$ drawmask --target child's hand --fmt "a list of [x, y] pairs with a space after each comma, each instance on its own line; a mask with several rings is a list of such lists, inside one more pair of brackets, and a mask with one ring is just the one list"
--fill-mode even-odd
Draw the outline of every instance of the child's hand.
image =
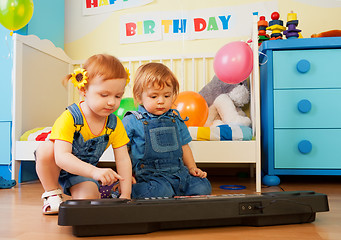
[[[125, 196], [122, 194], [121, 193], [121, 189], [119, 181], [118, 183], [114, 185], [112, 189], [113, 191], [117, 191], [118, 190], [121, 195], [120, 194], [120, 198], [123, 198], [130, 199], [130, 196]], [[134, 178], [132, 175], [132, 184], [135, 184], [136, 182], [135, 176]]]
[[190, 169], [189, 170], [190, 174], [194, 176], [202, 178], [206, 178], [207, 177], [207, 173], [206, 172], [201, 170], [201, 169], [194, 167]]
[[100, 181], [103, 186], [108, 185], [110, 185], [117, 181], [117, 180], [121, 181], [125, 180], [123, 178], [110, 168], [95, 168], [92, 175], [93, 176], [92, 178], [98, 181]]
[[[120, 184], [118, 183], [119, 184], [115, 184], [113, 188], [114, 192], [115, 191], [118, 189], [118, 190], [121, 194]], [[134, 176], [132, 176], [132, 184], [136, 184], [136, 180]]]

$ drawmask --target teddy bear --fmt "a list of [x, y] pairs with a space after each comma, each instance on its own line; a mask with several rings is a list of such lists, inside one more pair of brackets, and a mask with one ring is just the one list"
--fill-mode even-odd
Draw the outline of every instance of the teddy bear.
[[226, 83], [218, 79], [218, 77], [214, 75], [213, 79], [200, 90], [199, 93], [205, 99], [207, 103], [209, 108], [209, 112], [207, 120], [204, 126], [208, 127], [213, 126], [217, 126], [223, 124], [235, 125], [244, 126], [251, 126], [251, 121], [250, 119], [241, 108], [246, 104], [249, 103], [250, 97], [249, 90], [247, 86], [247, 81], [245, 80], [240, 83], [236, 84], [232, 84]]

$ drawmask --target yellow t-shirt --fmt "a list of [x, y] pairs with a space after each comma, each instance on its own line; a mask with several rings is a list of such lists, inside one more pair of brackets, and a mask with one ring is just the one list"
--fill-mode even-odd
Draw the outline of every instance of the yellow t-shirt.
[[[53, 126], [51, 131], [50, 140], [60, 140], [68, 142], [73, 143], [73, 138], [75, 130], [76, 132], [76, 127], [74, 125], [74, 120], [69, 110], [66, 110], [61, 114], [55, 122]], [[109, 135], [109, 139], [108, 144], [106, 147], [107, 149], [111, 144], [113, 148], [117, 148], [121, 147], [125, 145], [129, 142], [129, 139], [122, 123], [118, 117], [117, 120], [117, 124], [115, 130]], [[83, 117], [84, 125], [81, 129], [80, 132], [83, 137], [84, 141], [86, 141], [106, 134], [106, 122], [103, 129], [99, 135], [94, 135], [91, 131], [82, 111], [81, 112]], [[79, 129], [78, 125], [77, 129]], [[79, 108], [79, 104], [78, 105]]]

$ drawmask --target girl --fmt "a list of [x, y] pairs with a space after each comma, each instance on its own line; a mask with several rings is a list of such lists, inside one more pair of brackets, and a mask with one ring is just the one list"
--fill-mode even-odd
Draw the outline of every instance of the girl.
[[134, 174], [137, 182], [132, 187], [132, 198], [138, 198], [161, 197], [170, 197], [184, 195], [205, 195], [211, 193], [211, 187], [210, 183], [206, 177], [207, 173], [198, 168], [195, 163], [191, 150], [188, 144], [192, 139], [185, 124], [176, 110], [170, 109], [175, 100], [179, 90], [179, 84], [173, 73], [164, 65], [160, 63], [149, 63], [139, 67], [136, 73], [133, 90], [134, 100], [140, 104], [137, 112], [132, 112], [124, 117], [123, 122], [130, 140], [129, 144]]
[[[99, 185], [110, 185], [118, 179], [121, 183], [121, 198], [130, 198], [131, 192], [131, 162], [126, 145], [129, 141], [121, 121], [113, 113], [119, 106], [129, 77], [119, 59], [109, 55], [99, 54], [89, 58], [84, 65], [84, 69], [77, 69], [73, 75], [69, 74], [64, 80], [64, 86], [70, 79], [78, 88], [80, 93], [85, 99], [79, 103], [69, 106], [54, 123], [49, 141], [41, 143], [36, 152], [36, 170], [45, 191], [42, 197], [44, 199], [43, 214], [56, 214], [62, 201], [62, 192], [59, 188], [58, 181], [63, 189], [64, 194], [71, 195], [73, 199], [95, 199], [100, 198]], [[110, 168], [96, 168], [98, 161], [102, 154], [109, 145], [113, 146], [118, 174]]]

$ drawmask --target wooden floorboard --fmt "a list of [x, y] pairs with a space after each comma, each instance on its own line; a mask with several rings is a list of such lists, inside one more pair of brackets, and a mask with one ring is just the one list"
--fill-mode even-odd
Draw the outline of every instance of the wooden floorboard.
[[[291, 176], [282, 179], [280, 187], [261, 188], [263, 192], [280, 191], [311, 190], [317, 192], [328, 194], [330, 212], [317, 213], [315, 222], [311, 223], [260, 227], [234, 226], [214, 228], [192, 229], [161, 231], [145, 234], [133, 235], [98, 237], [92, 237], [88, 239], [152, 239], [169, 240], [196, 239], [194, 240], [209, 239], [230, 239], [275, 240], [279, 239], [310, 240], [320, 239], [337, 240], [341, 239], [341, 178], [328, 176], [306, 177]], [[35, 181], [18, 184], [15, 188], [9, 189], [0, 189], [0, 240], [14, 239], [37, 240], [41, 239], [56, 240], [80, 239], [72, 235], [71, 227], [63, 227], [57, 225], [57, 216], [45, 216], [41, 214], [42, 201], [40, 198], [43, 190], [39, 181]], [[225, 177], [212, 177], [211, 180], [214, 194], [221, 194], [240, 193], [253, 194], [255, 188], [254, 179], [247, 178]], [[223, 190], [218, 187], [225, 184], [237, 184], [246, 186], [246, 190]]]

